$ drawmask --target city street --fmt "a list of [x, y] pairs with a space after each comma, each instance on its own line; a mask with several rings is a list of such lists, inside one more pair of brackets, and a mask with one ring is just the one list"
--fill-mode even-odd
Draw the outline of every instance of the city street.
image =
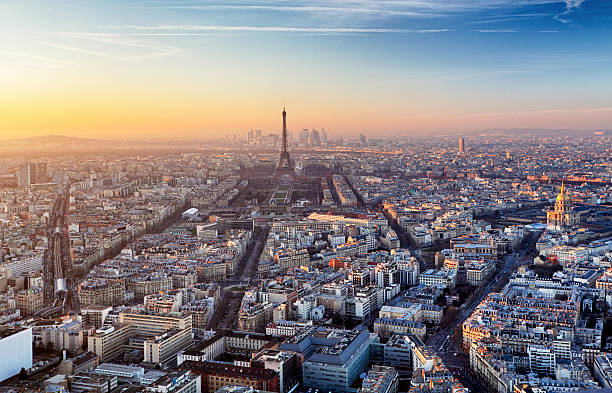
[[469, 368], [469, 357], [463, 351], [461, 347], [461, 342], [452, 339], [455, 329], [461, 329], [462, 325], [473, 312], [478, 305], [492, 292], [504, 285], [522, 262], [527, 262], [526, 255], [533, 250], [541, 232], [530, 232], [526, 236], [519, 249], [514, 253], [505, 257], [502, 269], [497, 270], [494, 276], [490, 279], [486, 285], [478, 289], [471, 298], [470, 303], [463, 306], [461, 311], [449, 326], [441, 330], [436, 334], [427, 340], [427, 344], [431, 346], [441, 357], [449, 369], [453, 370], [461, 382], [473, 389], [473, 384], [466, 369]]
[[251, 242], [245, 254], [234, 270], [234, 275], [221, 283], [221, 297], [211, 319], [208, 324], [209, 329], [221, 328], [222, 329], [233, 329], [235, 324], [243, 294], [245, 294], [241, 291], [236, 291], [231, 288], [243, 286], [247, 286], [257, 273], [257, 267], [259, 259], [266, 241], [269, 229], [255, 231]]

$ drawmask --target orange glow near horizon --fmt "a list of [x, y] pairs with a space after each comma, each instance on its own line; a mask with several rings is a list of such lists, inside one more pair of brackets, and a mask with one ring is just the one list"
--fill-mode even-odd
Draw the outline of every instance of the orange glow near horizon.
[[[0, 4], [0, 34], [7, 38], [0, 46], [0, 139], [53, 134], [97, 138], [221, 137], [228, 134], [246, 135], [249, 129], [260, 129], [265, 133], [280, 132], [282, 106], [287, 105], [289, 131], [295, 132], [305, 128], [327, 129], [330, 138], [358, 135], [435, 134], [508, 128], [609, 129], [612, 124], [612, 85], [609, 12], [594, 1], [543, 1], [534, 3], [498, 0], [493, 7], [481, 0], [435, 1], [435, 8], [424, 2], [369, 2], [361, 8], [347, 2], [313, 1], [307, 4], [286, 6], [287, 2], [241, 1], [229, 7], [224, 0], [199, 1], [197, 6], [177, 7], [175, 1], [149, 1], [59, 2], [25, 0]], [[499, 16], [536, 13], [539, 17], [501, 18]]]
[[[143, 92], [120, 95], [91, 94], [38, 95], [34, 98], [24, 96], [0, 101], [0, 138], [17, 138], [51, 134], [92, 138], [115, 139], [170, 137], [196, 137], [200, 138], [217, 137], [227, 134], [245, 134], [248, 129], [262, 129], [264, 133], [279, 132], [281, 127], [280, 104], [276, 106], [252, 98], [214, 97], [148, 93]], [[409, 112], [402, 113], [401, 108], [389, 108], [383, 113], [375, 108], [358, 106], [357, 102], [347, 104], [326, 102], [324, 106], [304, 102], [288, 105], [288, 128], [293, 132], [306, 128], [325, 128], [333, 136], [344, 136], [361, 133], [371, 134], [371, 130], [380, 130], [379, 134], [437, 132], [441, 133], [462, 130], [473, 130], [487, 128], [582, 128], [586, 123], [595, 129], [612, 123], [612, 108], [494, 113], [436, 116], [433, 111]]]

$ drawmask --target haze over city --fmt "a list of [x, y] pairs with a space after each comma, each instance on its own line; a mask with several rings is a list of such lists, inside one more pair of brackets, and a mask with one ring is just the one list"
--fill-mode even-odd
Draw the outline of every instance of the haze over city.
[[12, 138], [49, 134], [100, 138], [181, 137], [215, 137], [256, 128], [278, 132], [276, 114], [284, 103], [292, 111], [290, 130], [316, 126], [333, 130], [337, 135], [442, 133], [491, 128], [556, 128], [586, 130], [609, 128], [612, 118], [611, 77], [612, 55], [612, 3], [601, 0], [549, 0], [297, 1], [75, 1], [58, 2], [25, 0], [0, 3], [0, 60], [3, 65], [0, 75], [0, 136]]

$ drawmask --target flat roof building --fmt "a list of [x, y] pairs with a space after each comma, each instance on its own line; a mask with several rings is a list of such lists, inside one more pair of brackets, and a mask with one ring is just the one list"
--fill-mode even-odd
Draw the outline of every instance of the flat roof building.
[[0, 327], [0, 381], [3, 381], [18, 374], [21, 368], [28, 369], [32, 367], [32, 328], [18, 328]]

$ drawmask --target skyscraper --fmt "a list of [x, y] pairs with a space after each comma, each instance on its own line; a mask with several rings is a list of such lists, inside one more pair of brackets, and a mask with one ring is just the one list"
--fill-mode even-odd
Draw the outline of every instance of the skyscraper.
[[44, 162], [31, 162], [18, 167], [17, 173], [18, 185], [24, 187], [29, 186], [33, 184], [40, 184], [47, 183], [47, 164]]
[[305, 145], [308, 144], [310, 133], [308, 129], [302, 129], [302, 132], [301, 130], [299, 141], [301, 145]]
[[320, 135], [318, 130], [314, 129], [313, 128], [310, 137], [310, 145], [313, 146], [320, 146], [321, 144]]
[[459, 138], [459, 148], [458, 152], [461, 154], [464, 154], [465, 150], [464, 152], [464, 138]]
[[29, 167], [26, 163], [25, 165], [22, 165], [17, 168], [17, 174], [16, 172], [18, 185], [20, 187], [26, 187], [30, 185], [31, 183], [30, 178]]

